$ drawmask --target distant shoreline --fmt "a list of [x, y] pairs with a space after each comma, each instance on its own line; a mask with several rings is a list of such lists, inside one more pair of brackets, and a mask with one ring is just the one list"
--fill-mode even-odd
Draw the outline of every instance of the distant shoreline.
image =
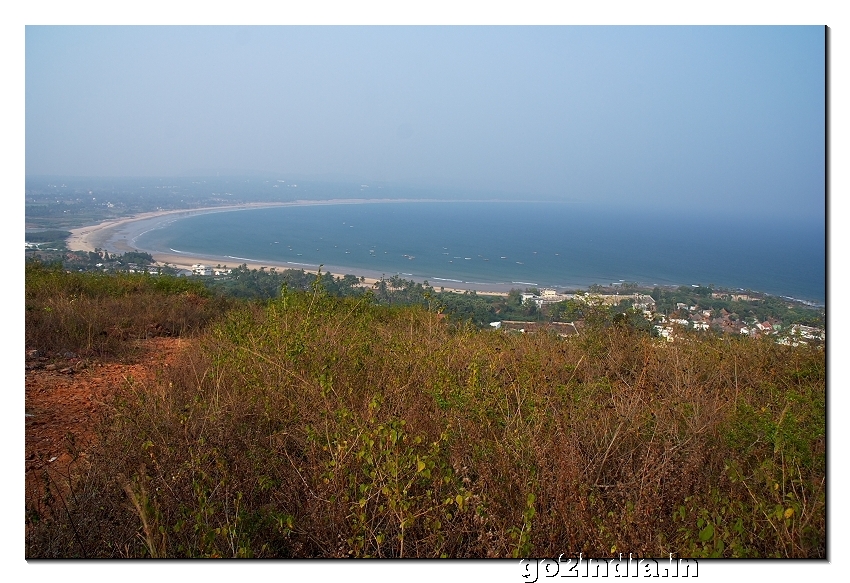
[[[315, 273], [321, 268], [318, 264], [243, 258], [199, 253], [182, 253], [178, 250], [162, 251], [145, 249], [135, 245], [134, 240], [146, 232], [167, 222], [192, 216], [213, 213], [267, 208], [402, 203], [467, 202], [436, 199], [365, 199], [350, 199], [299, 200], [286, 202], [250, 203], [183, 209], [153, 211], [125, 217], [107, 220], [97, 224], [72, 229], [66, 243], [69, 250], [92, 251], [98, 248], [114, 253], [124, 253], [130, 251], [148, 252], [160, 264], [168, 264], [182, 270], [191, 271], [193, 265], [201, 264], [213, 267], [219, 265], [231, 268], [244, 264], [251, 269], [294, 269]], [[491, 295], [506, 295], [511, 289], [527, 287], [539, 287], [531, 284], [518, 286], [514, 284], [449, 281], [436, 278], [411, 278], [399, 273], [325, 264], [321, 266], [322, 271], [337, 277], [352, 275], [363, 279], [364, 284], [373, 285], [381, 280], [397, 275], [420, 282], [427, 281], [433, 288], [462, 293], [468, 291]], [[823, 306], [823, 302], [799, 299], [788, 295], [759, 292], [816, 307]], [[660, 287], [678, 287], [672, 284], [654, 284]], [[584, 285], [576, 284], [573, 289], [584, 289]], [[505, 202], [501, 201], [475, 201], [480, 202]]]
[[[69, 250], [92, 252], [97, 248], [113, 253], [124, 253], [130, 251], [147, 251], [134, 246], [130, 242], [144, 232], [148, 222], [167, 217], [181, 218], [204, 214], [265, 208], [355, 204], [449, 202], [435, 199], [329, 199], [325, 200], [303, 200], [275, 203], [254, 203], [185, 209], [154, 211], [116, 219], [111, 219], [98, 224], [72, 229], [66, 244]], [[314, 274], [319, 270], [319, 265], [274, 261], [254, 261], [222, 256], [191, 253], [151, 252], [151, 256], [160, 264], [168, 264], [179, 269], [190, 270], [196, 264], [227, 266], [231, 268], [244, 264], [251, 269], [300, 269]], [[488, 295], [508, 295], [504, 285], [469, 284], [461, 282], [452, 282], [451, 287], [439, 285], [439, 282], [429, 282], [433, 287], [460, 293], [471, 291]], [[363, 283], [374, 286], [384, 275], [376, 271], [336, 266], [323, 266], [321, 270], [337, 277], [351, 274], [363, 279]]]

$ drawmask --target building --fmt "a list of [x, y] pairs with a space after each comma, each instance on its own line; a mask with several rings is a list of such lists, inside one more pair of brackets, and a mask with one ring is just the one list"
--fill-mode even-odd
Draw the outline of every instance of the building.
[[201, 264], [193, 264], [191, 270], [193, 275], [204, 276], [214, 275], [213, 274], [212, 268]]
[[522, 302], [524, 303], [530, 300], [534, 302], [539, 307], [546, 305], [557, 303], [562, 301], [574, 299], [575, 296], [568, 294], [558, 294], [554, 289], [543, 289], [539, 295], [528, 293], [521, 294]]
[[773, 333], [773, 328], [771, 324], [767, 321], [761, 323], [756, 323], [755, 325], [758, 330], [763, 333], [768, 334]]
[[823, 341], [825, 338], [825, 332], [817, 328], [798, 324], [796, 324], [791, 327], [791, 334], [795, 336], [811, 340], [819, 340]]
[[666, 339], [669, 342], [673, 342], [675, 338], [674, 331], [672, 327], [666, 326], [656, 325], [655, 328], [657, 330], [659, 337]]
[[592, 303], [595, 301], [605, 305], [619, 305], [621, 302], [631, 300], [635, 309], [654, 312], [656, 307], [655, 300], [650, 295], [635, 293], [633, 294], [599, 294], [575, 295], [574, 299], [583, 301], [587, 303]]

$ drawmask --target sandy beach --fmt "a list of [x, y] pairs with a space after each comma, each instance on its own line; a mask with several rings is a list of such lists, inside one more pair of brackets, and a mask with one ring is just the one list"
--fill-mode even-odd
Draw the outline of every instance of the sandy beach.
[[[435, 202], [429, 199], [333, 199], [329, 200], [303, 200], [280, 203], [260, 203], [150, 212], [104, 222], [71, 230], [71, 234], [67, 240], [67, 249], [75, 251], [93, 251], [100, 249], [113, 253], [122, 253], [141, 250], [133, 246], [132, 241], [147, 230], [164, 221], [200, 214], [273, 207], [347, 204]], [[302, 269], [307, 272], [315, 273], [320, 267], [283, 262], [263, 262], [241, 261], [221, 257], [189, 254], [150, 252], [156, 262], [161, 265], [167, 264], [176, 268], [189, 271], [195, 263], [214, 267], [220, 265], [232, 268], [244, 264], [251, 269]], [[330, 265], [322, 267], [322, 271], [331, 273], [336, 278], [348, 274], [363, 278], [363, 284], [370, 286], [380, 281], [381, 273]], [[506, 290], [489, 289], [485, 286], [469, 284], [454, 284], [453, 288], [443, 287], [445, 291], [458, 292], [473, 291], [488, 295], [508, 295]]]

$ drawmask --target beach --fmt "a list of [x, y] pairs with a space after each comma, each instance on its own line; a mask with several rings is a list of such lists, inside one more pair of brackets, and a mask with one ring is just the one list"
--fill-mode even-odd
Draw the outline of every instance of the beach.
[[[171, 264], [186, 273], [195, 265], [299, 270], [330, 273], [337, 277], [349, 274], [364, 278], [364, 286], [395, 276], [452, 291], [504, 294], [515, 288], [585, 289], [592, 284], [607, 285], [628, 281], [644, 287], [712, 284], [731, 289], [749, 289], [822, 303], [823, 241], [817, 237], [817, 227], [788, 229], [763, 224], [756, 239], [748, 229], [725, 229], [722, 237], [717, 236], [717, 224], [712, 218], [681, 224], [643, 215], [603, 212], [594, 207], [505, 201], [439, 201], [431, 199], [361, 199], [291, 200], [283, 203], [259, 203], [151, 212], [115, 219], [75, 229], [67, 244], [70, 250], [150, 253], [159, 264]], [[185, 238], [177, 240], [166, 233], [185, 233]]]
[[[333, 199], [329, 200], [302, 200], [278, 203], [250, 203], [246, 204], [148, 212], [128, 217], [110, 220], [94, 225], [72, 229], [66, 243], [69, 250], [92, 252], [99, 249], [114, 253], [124, 253], [130, 251], [148, 251], [159, 265], [167, 265], [190, 272], [194, 264], [201, 264], [213, 267], [219, 266], [232, 268], [243, 264], [252, 269], [302, 269], [306, 272], [317, 273], [319, 265], [307, 265], [288, 262], [237, 260], [226, 257], [196, 254], [170, 253], [144, 250], [134, 246], [134, 241], [142, 234], [164, 223], [193, 215], [264, 208], [348, 204], [435, 202], [429, 199]], [[378, 272], [341, 266], [322, 265], [321, 270], [338, 278], [348, 274], [362, 277], [364, 285], [371, 286], [379, 282], [384, 275]], [[485, 284], [451, 283], [453, 287], [433, 286], [452, 292], [474, 291], [488, 295], [507, 295], [507, 290], [495, 289]]]

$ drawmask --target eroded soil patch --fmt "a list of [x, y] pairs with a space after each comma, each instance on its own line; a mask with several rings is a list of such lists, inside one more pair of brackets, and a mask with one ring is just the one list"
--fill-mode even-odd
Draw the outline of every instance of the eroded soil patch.
[[37, 503], [44, 493], [46, 480], [51, 480], [56, 487], [67, 482], [72, 463], [85, 463], [86, 451], [95, 437], [96, 426], [115, 391], [132, 379], [143, 381], [153, 380], [159, 371], [172, 365], [178, 353], [190, 344], [188, 339], [157, 337], [138, 341], [130, 357], [119, 362], [93, 359], [82, 359], [71, 353], [47, 355], [28, 350], [26, 362], [25, 435], [26, 496], [28, 505]]

